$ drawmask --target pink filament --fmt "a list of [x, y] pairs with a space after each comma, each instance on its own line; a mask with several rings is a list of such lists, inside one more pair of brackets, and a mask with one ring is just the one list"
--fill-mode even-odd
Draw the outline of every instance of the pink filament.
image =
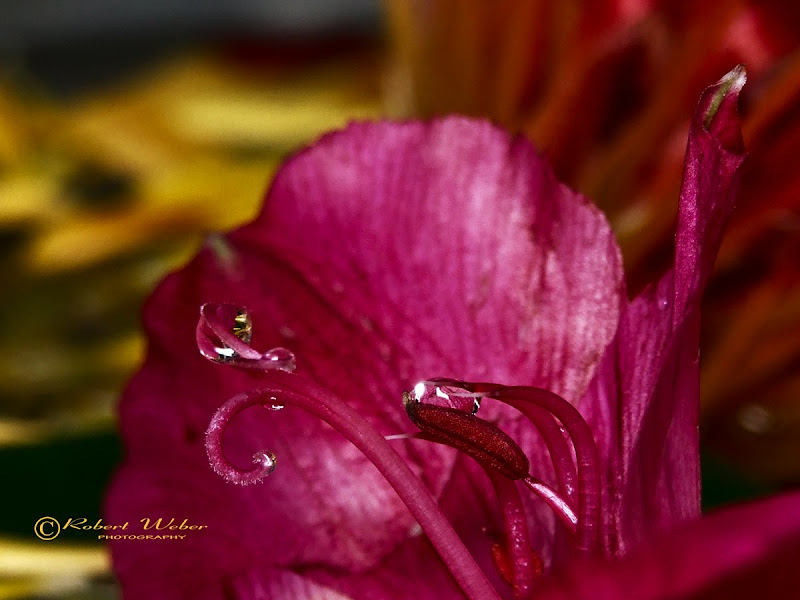
[[231, 464], [223, 454], [222, 441], [225, 428], [232, 417], [251, 406], [262, 406], [265, 398], [279, 397], [282, 404], [299, 407], [325, 421], [349, 440], [375, 465], [407, 506], [468, 598], [472, 600], [499, 600], [498, 595], [437, 506], [436, 502], [425, 487], [386, 440], [371, 427], [356, 411], [321, 387], [301, 376], [278, 372], [270, 374], [270, 386], [245, 392], [230, 399], [218, 410], [211, 422], [206, 439], [206, 447], [210, 462], [215, 471], [230, 481], [246, 484], [261, 480], [268, 472], [265, 466], [242, 470]]
[[[457, 441], [459, 437], [481, 439], [478, 435], [479, 423], [486, 428], [494, 428], [491, 424], [476, 417], [464, 417], [475, 421], [473, 426], [455, 429], [451, 432], [443, 431], [441, 436], [437, 431], [424, 429], [422, 433], [410, 436], [450, 446], [471, 456], [482, 466], [493, 483], [503, 514], [507, 553], [510, 564], [510, 571], [508, 579], [513, 583], [515, 598], [526, 598], [536, 574], [534, 556], [531, 550], [527, 522], [522, 502], [515, 482], [518, 477], [508, 474], [515, 471], [510, 468], [503, 469], [484, 461], [477, 455], [464, 448], [467, 444]], [[576, 535], [577, 518], [568, 501], [563, 498], [551, 487], [528, 474], [521, 478], [526, 486], [543, 500], [563, 522], [572, 535]], [[553, 416], [540, 407], [526, 406], [540, 410], [542, 420], [552, 426], [550, 431], [558, 435], [562, 446], [568, 446]], [[450, 408], [431, 406], [429, 410], [453, 411]], [[423, 427], [414, 417], [410, 415], [416, 425]], [[460, 423], [451, 423], [454, 427]]]
[[543, 482], [530, 476], [522, 480], [525, 485], [533, 492], [541, 498], [554, 512], [568, 529], [575, 536], [578, 519], [570, 505], [549, 486]]
[[514, 597], [520, 599], [527, 598], [531, 593], [536, 573], [525, 511], [516, 483], [491, 469], [485, 469], [491, 479], [502, 510], [506, 541], [506, 549], [510, 560], [512, 576]]
[[533, 420], [536, 417], [529, 414], [531, 406], [539, 407], [547, 411], [560, 421], [572, 440], [577, 459], [578, 485], [576, 543], [579, 551], [588, 553], [598, 551], [600, 539], [601, 485], [598, 451], [590, 428], [577, 409], [555, 393], [539, 388], [519, 386], [515, 387], [500, 387], [487, 396], [511, 405]]
[[574, 506], [577, 500], [576, 479], [576, 468], [569, 443], [565, 438], [560, 427], [550, 412], [536, 405], [529, 404], [526, 408], [525, 414], [533, 423], [541, 435], [550, 455], [558, 481], [561, 496]]

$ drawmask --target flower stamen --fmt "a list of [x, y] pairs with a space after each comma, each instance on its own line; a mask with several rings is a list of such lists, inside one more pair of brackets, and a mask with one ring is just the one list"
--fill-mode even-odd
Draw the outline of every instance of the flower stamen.
[[[465, 403], [461, 409], [457, 408], [458, 400], [441, 393], [436, 397], [445, 401], [447, 406], [422, 402], [424, 394], [406, 392], [403, 397], [404, 405], [409, 418], [421, 431], [417, 438], [450, 446], [468, 455], [482, 466], [492, 482], [502, 510], [507, 550], [505, 578], [512, 584], [515, 598], [526, 598], [529, 594], [534, 579], [533, 564], [527, 520], [522, 502], [515, 481], [531, 478], [528, 473], [530, 465], [526, 455], [513, 439], [494, 425], [468, 412], [462, 412], [471, 405]], [[558, 496], [554, 491], [549, 490], [551, 495]]]
[[453, 447], [472, 457], [484, 467], [497, 470], [504, 476], [512, 480], [524, 479], [528, 474], [530, 465], [527, 456], [509, 436], [492, 424], [469, 413], [465, 413], [456, 408], [437, 406], [416, 401], [407, 392], [402, 396], [406, 412], [413, 423], [425, 434], [433, 440]]
[[242, 469], [230, 463], [224, 453], [222, 443], [225, 430], [234, 416], [250, 407], [268, 407], [278, 402], [282, 405], [301, 408], [329, 424], [358, 448], [378, 469], [408, 508], [441, 557], [469, 600], [499, 600], [496, 592], [438, 507], [436, 502], [422, 482], [417, 478], [389, 442], [353, 409], [323, 388], [299, 375], [274, 370], [270, 375], [269, 387], [256, 388], [232, 397], [215, 413], [206, 435], [206, 448], [210, 462], [215, 471], [231, 483], [251, 484], [262, 480], [273, 471], [276, 463], [275, 455], [267, 451], [256, 452], [256, 466], [249, 469]]
[[[507, 563], [510, 568], [510, 580], [515, 598], [523, 599], [528, 597], [532, 590], [534, 581], [537, 576], [535, 554], [531, 547], [530, 538], [525, 510], [515, 481], [506, 478], [488, 468], [487, 470], [493, 484], [497, 498], [501, 507], [506, 540], [505, 546]], [[498, 554], [495, 548], [493, 555]]]
[[[526, 474], [509, 478], [522, 480], [529, 489], [541, 497], [555, 512], [565, 525], [575, 532], [577, 550], [586, 553], [598, 551], [600, 542], [600, 476], [598, 451], [589, 426], [574, 406], [553, 392], [539, 388], [524, 386], [505, 386], [489, 383], [473, 383], [441, 378], [436, 378], [423, 383], [447, 388], [449, 392], [446, 397], [449, 406], [440, 406], [442, 394], [436, 393], [414, 394], [421, 400], [416, 403], [436, 410], [461, 412], [461, 420], [468, 424], [477, 417], [450, 407], [459, 390], [465, 398], [477, 395], [482, 399], [487, 398], [498, 400], [519, 410], [538, 428], [547, 444], [564, 498], [546, 484]], [[456, 439], [454, 446], [480, 461], [483, 453], [492, 452], [492, 448], [474, 448], [485, 442], [476, 439], [469, 443], [466, 439], [480, 431], [491, 440], [502, 440], [502, 445], [508, 445], [508, 436], [485, 421], [479, 419], [484, 425], [474, 425], [444, 432], [431, 430], [432, 434], [441, 436], [444, 444]], [[569, 500], [577, 475], [577, 491], [575, 495], [577, 511], [572, 510]], [[577, 461], [577, 470], [563, 433], [567, 433], [572, 443]], [[455, 419], [450, 418], [445, 424], [452, 427], [458, 425]], [[404, 402], [409, 413], [409, 394], [404, 394]], [[513, 475], [520, 475], [520, 468]]]
[[577, 516], [569, 504], [562, 498], [549, 486], [545, 483], [529, 475], [521, 481], [548, 505], [571, 533], [575, 536], [578, 520]]
[[[539, 432], [551, 458], [558, 482], [560, 494], [573, 506], [577, 501], [577, 478], [575, 462], [571, 446], [566, 436], [566, 431], [548, 410], [533, 404], [528, 404], [524, 412]], [[470, 412], [474, 415], [478, 413], [483, 398], [504, 387], [497, 384], [481, 383], [471, 383], [445, 378], [436, 378], [417, 383], [407, 396], [421, 403], [457, 408], [463, 412]]]
[[577, 409], [562, 397], [552, 392], [539, 388], [523, 386], [497, 388], [487, 396], [501, 401], [519, 410], [535, 422], [536, 414], [530, 410], [532, 406], [548, 411], [557, 419], [568, 433], [573, 445], [577, 459], [578, 490], [577, 495], [577, 522], [576, 533], [578, 550], [587, 553], [599, 551], [600, 541], [601, 495], [601, 476], [598, 450], [590, 428]]

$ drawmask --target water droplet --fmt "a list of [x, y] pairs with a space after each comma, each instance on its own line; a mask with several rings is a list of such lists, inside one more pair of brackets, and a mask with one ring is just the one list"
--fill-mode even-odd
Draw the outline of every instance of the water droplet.
[[417, 383], [411, 392], [407, 392], [407, 397], [413, 401], [431, 404], [438, 406], [453, 408], [473, 414], [477, 414], [482, 398], [487, 394], [470, 391], [463, 382], [450, 379], [438, 378]]
[[196, 339], [199, 350], [203, 356], [215, 362], [229, 363], [237, 357], [243, 348], [247, 348], [252, 330], [249, 314], [245, 309], [228, 304], [221, 304], [207, 303], [202, 306], [196, 332]]
[[272, 474], [277, 466], [277, 458], [274, 453], [266, 451], [255, 452], [253, 459], [254, 464], [261, 466], [264, 470], [264, 476]]
[[658, 303], [659, 309], [663, 310], [667, 309], [669, 305], [669, 301], [665, 298], [661, 298], [663, 299], [659, 299]]
[[196, 340], [199, 351], [205, 357], [214, 362], [233, 365], [239, 367], [265, 370], [276, 369], [291, 371], [295, 369], [295, 358], [292, 352], [283, 347], [274, 348], [262, 354], [249, 346], [252, 336], [252, 321], [247, 309], [224, 303], [207, 303], [200, 308], [200, 317], [196, 330]]
[[269, 350], [261, 356], [261, 360], [272, 366], [266, 368], [271, 368], [280, 369], [288, 371], [293, 371], [296, 366], [294, 353], [283, 347], [277, 347]]

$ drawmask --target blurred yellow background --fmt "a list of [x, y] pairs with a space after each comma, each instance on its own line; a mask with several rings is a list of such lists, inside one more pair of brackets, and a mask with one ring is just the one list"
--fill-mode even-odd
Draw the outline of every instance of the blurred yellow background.
[[[91, 534], [46, 542], [33, 536], [34, 521], [46, 515], [99, 517], [102, 489], [121, 453], [115, 434], [114, 409], [122, 387], [143, 356], [144, 343], [138, 322], [141, 303], [166, 272], [181, 265], [204, 243], [214, 243], [214, 235], [253, 218], [275, 168], [286, 154], [353, 119], [372, 118], [382, 113], [380, 87], [382, 47], [378, 6], [371, 2], [346, 2], [320, 22], [320, 4], [298, 11], [285, 1], [283, 18], [255, 5], [260, 16], [244, 26], [222, 4], [199, 24], [191, 4], [172, 3], [176, 43], [158, 15], [138, 15], [139, 27], [129, 31], [130, 8], [96, 6], [104, 22], [85, 32], [77, 23], [87, 7], [75, 2], [31, 15], [20, 9], [6, 11], [4, 28], [18, 32], [17, 45], [0, 44], [0, 264], [3, 273], [0, 300], [0, 468], [5, 482], [0, 531], [0, 598], [118, 598], [104, 547]], [[38, 17], [51, 25], [32, 27]]]

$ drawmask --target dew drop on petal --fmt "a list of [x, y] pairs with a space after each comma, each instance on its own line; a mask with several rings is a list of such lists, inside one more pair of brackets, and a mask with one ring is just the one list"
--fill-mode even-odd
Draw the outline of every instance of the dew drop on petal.
[[481, 399], [487, 394], [478, 392], [473, 392], [464, 387], [463, 382], [450, 379], [438, 378], [417, 383], [411, 392], [407, 392], [407, 397], [412, 401], [457, 409], [467, 413], [476, 414], [480, 407]]

